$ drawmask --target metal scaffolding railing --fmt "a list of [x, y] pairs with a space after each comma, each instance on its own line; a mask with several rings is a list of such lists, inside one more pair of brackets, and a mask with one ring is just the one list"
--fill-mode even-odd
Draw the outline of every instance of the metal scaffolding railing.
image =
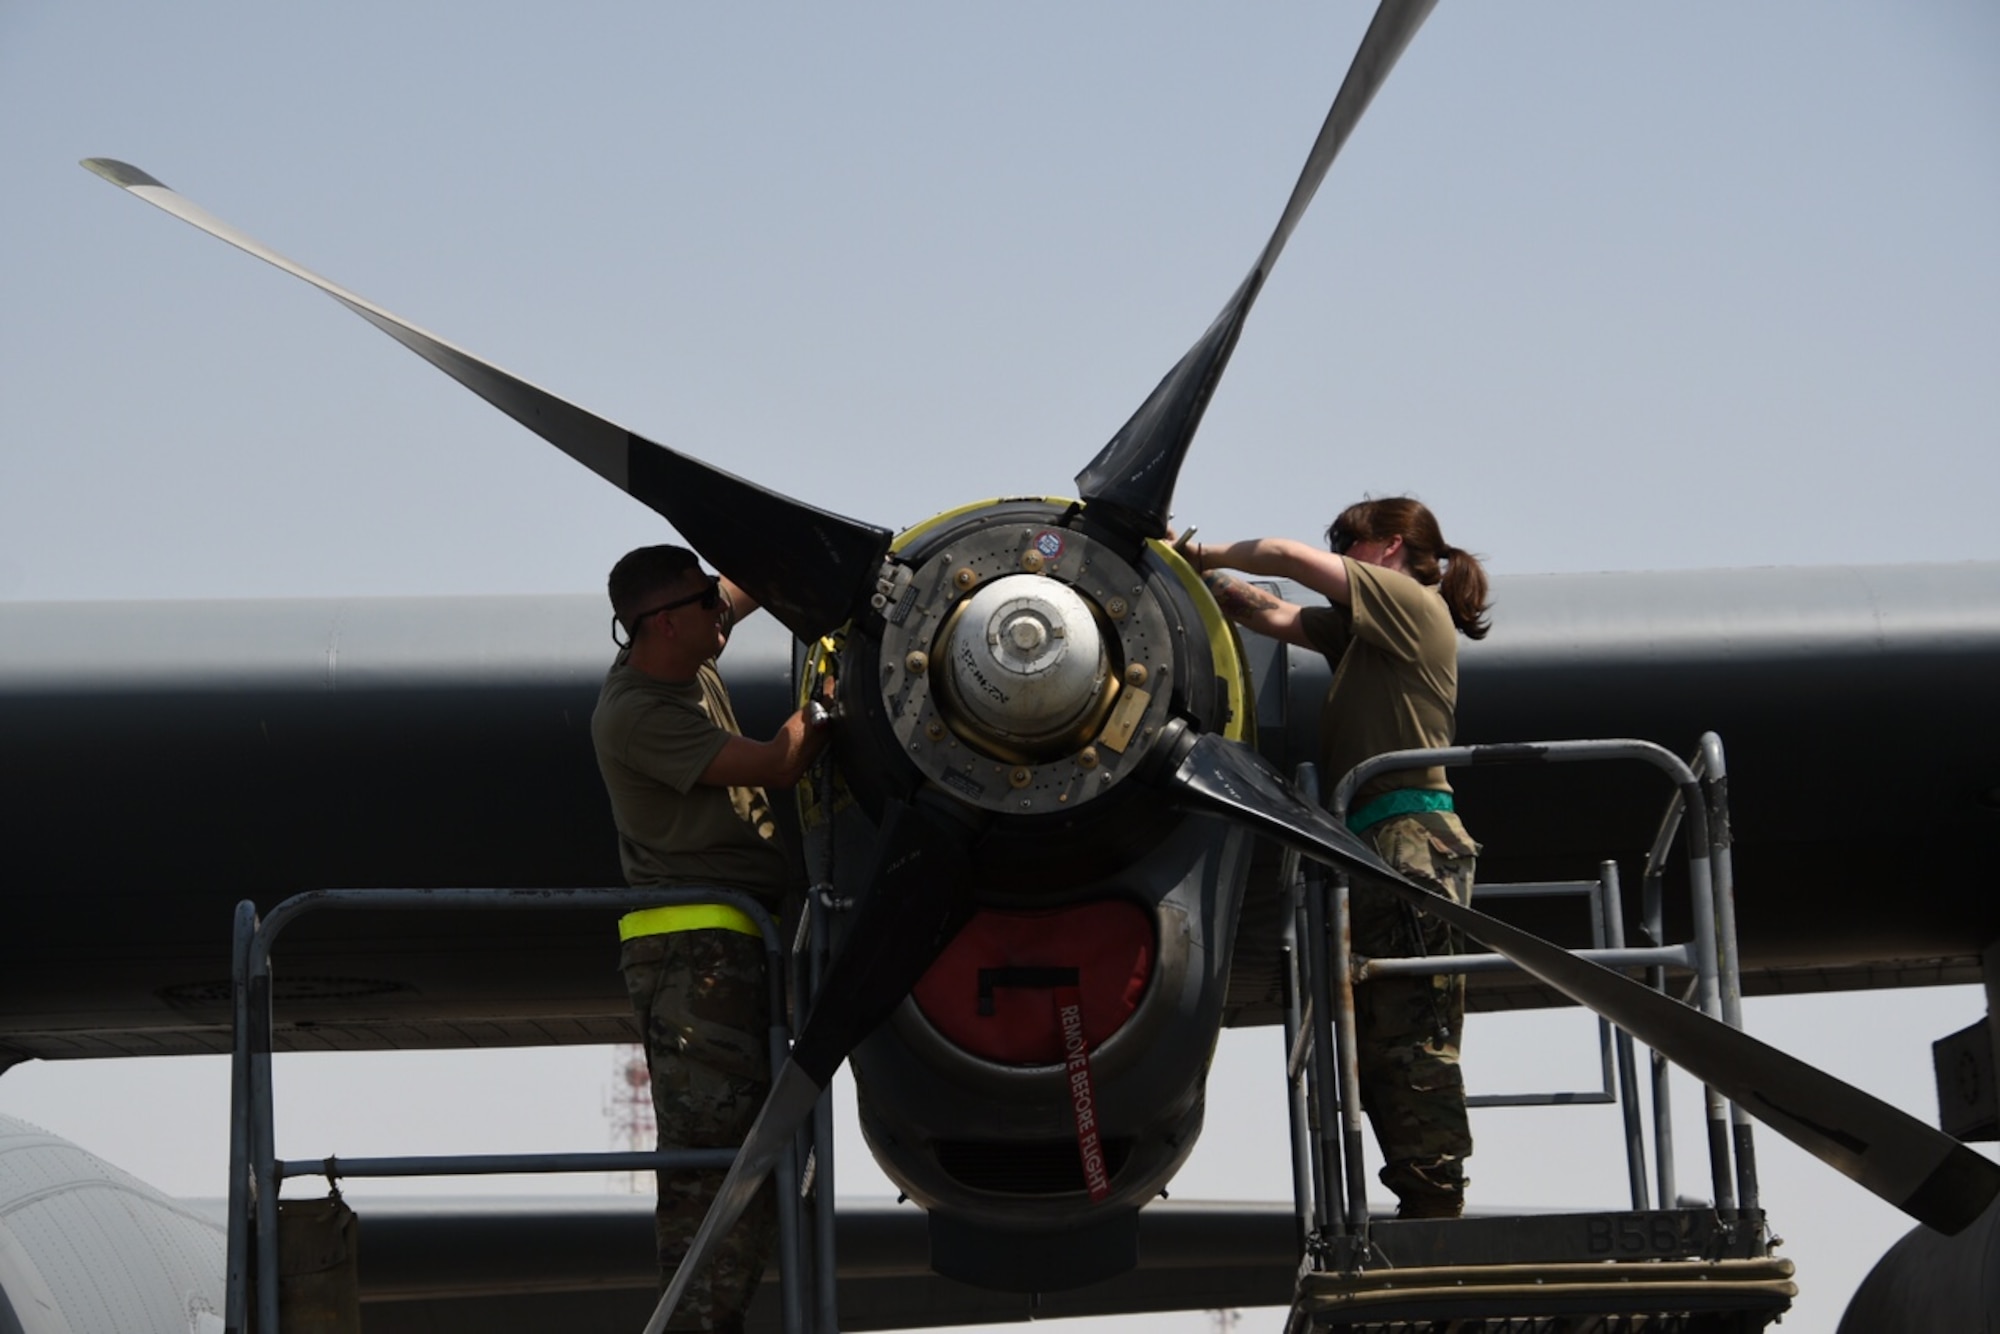
[[[1672, 799], [1644, 865], [1641, 917], [1650, 944], [1626, 948], [1617, 865], [1602, 862], [1595, 881], [1475, 886], [1475, 899], [1556, 894], [1584, 894], [1592, 911], [1592, 947], [1574, 953], [1616, 970], [1645, 969], [1652, 987], [1665, 992], [1670, 969], [1692, 975], [1692, 999], [1707, 1015], [1742, 1027], [1724, 765], [1720, 740], [1710, 732], [1692, 766], [1653, 743], [1630, 740], [1572, 741], [1400, 751], [1372, 758], [1344, 776], [1325, 805], [1336, 819], [1344, 819], [1355, 791], [1381, 773], [1403, 769], [1510, 763], [1641, 762], [1661, 771], [1673, 785]], [[1361, 1262], [1368, 1225], [1353, 989], [1372, 977], [1512, 970], [1506, 958], [1488, 953], [1405, 959], [1358, 959], [1351, 953], [1347, 877], [1286, 858], [1284, 875], [1293, 900], [1289, 948], [1292, 984], [1286, 1027], [1293, 1133], [1295, 1199], [1302, 1232], [1340, 1267]], [[1632, 1209], [1650, 1208], [1633, 1041], [1599, 1021], [1602, 1090], [1594, 1092], [1490, 1096], [1467, 1100], [1473, 1106], [1613, 1102], [1621, 1105]], [[1717, 1214], [1726, 1220], [1759, 1208], [1753, 1140], [1745, 1112], [1706, 1089], [1710, 1177]], [[1683, 826], [1693, 930], [1691, 939], [1676, 945], [1664, 941], [1661, 881], [1669, 854]], [[1654, 1150], [1661, 1208], [1674, 1208], [1673, 1142], [1666, 1065], [1656, 1054], [1651, 1094]], [[1309, 797], [1318, 791], [1312, 765], [1301, 766], [1297, 784]]]
[[[791, 1049], [785, 1002], [786, 958], [776, 925], [762, 906], [741, 893], [718, 889], [603, 888], [599, 889], [338, 889], [307, 892], [284, 900], [260, 920], [253, 902], [243, 901], [236, 909], [232, 959], [234, 1009], [225, 1323], [228, 1334], [279, 1334], [278, 1195], [283, 1180], [303, 1176], [340, 1178], [700, 1169], [727, 1168], [737, 1153], [733, 1148], [599, 1153], [501, 1154], [279, 1160], [276, 1156], [272, 1064], [275, 1035], [271, 959], [275, 940], [296, 919], [319, 910], [409, 911], [465, 909], [618, 910], [697, 903], [721, 903], [736, 908], [755, 922], [764, 944], [774, 1023], [769, 1037], [772, 1070], [782, 1065]], [[833, 1282], [829, 1116], [823, 1099], [821, 1115], [802, 1133], [779, 1166], [779, 1179], [797, 1188], [777, 1190], [783, 1322], [787, 1334], [807, 1331], [807, 1289], [820, 1313], [833, 1310]], [[800, 1198], [810, 1185], [800, 1164], [814, 1162], [819, 1178], [814, 1255], [808, 1260]], [[257, 1310], [249, 1310], [253, 1276]]]

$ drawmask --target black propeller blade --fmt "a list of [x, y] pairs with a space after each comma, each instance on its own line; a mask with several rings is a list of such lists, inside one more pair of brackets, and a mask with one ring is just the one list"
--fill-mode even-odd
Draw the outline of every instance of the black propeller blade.
[[1271, 269], [1355, 125], [1428, 14], [1436, 0], [1383, 0], [1354, 58], [1274, 232], [1247, 276], [1211, 325], [1076, 479], [1080, 497], [1092, 506], [1115, 510], [1141, 537], [1164, 535], [1172, 494], [1189, 445], [1229, 359], [1249, 311]]
[[860, 897], [844, 949], [831, 961], [812, 1011], [770, 1093], [648, 1325], [646, 1334], [660, 1334], [693, 1278], [745, 1210], [841, 1064], [857, 1044], [894, 1011], [974, 911], [969, 850], [975, 831], [942, 807], [890, 805], [881, 828], [881, 852], [867, 891]]
[[1168, 782], [1182, 802], [1198, 809], [1218, 810], [1317, 860], [1360, 870], [1425, 912], [1441, 917], [1538, 978], [1643, 1041], [1803, 1148], [1916, 1219], [1942, 1233], [1954, 1234], [1976, 1220], [2000, 1193], [2000, 1166], [1945, 1134], [1854, 1087], [1617, 973], [1400, 878], [1325, 811], [1306, 801], [1254, 749], [1207, 734], [1184, 750]]
[[846, 622], [871, 590], [891, 533], [796, 501], [651, 442], [483, 361], [300, 266], [211, 215], [143, 171], [110, 159], [85, 159], [81, 165], [145, 201], [317, 287], [517, 421], [665, 517], [694, 549], [758, 600], [801, 639], [813, 640]]

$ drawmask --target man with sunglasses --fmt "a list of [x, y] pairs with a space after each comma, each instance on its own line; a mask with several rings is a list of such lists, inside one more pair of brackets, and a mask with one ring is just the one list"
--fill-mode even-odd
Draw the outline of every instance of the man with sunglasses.
[[[611, 570], [608, 586], [619, 648], [592, 717], [592, 738], [613, 811], [624, 874], [632, 886], [729, 889], [750, 894], [775, 913], [800, 880], [778, 838], [765, 788], [793, 786], [826, 743], [825, 712], [817, 707], [792, 714], [768, 742], [744, 737], [716, 664], [734, 624], [756, 610], [757, 603], [727, 579], [704, 573], [693, 551], [664, 544], [630, 551]], [[642, 909], [621, 920], [621, 967], [644, 1038], [661, 1148], [735, 1147], [747, 1132], [769, 1088], [768, 1031], [771, 1023], [762, 939], [746, 915], [721, 903]], [[776, 1238], [775, 1204], [768, 1185], [682, 1301], [670, 1329], [739, 1331]], [[656, 1236], [663, 1286], [678, 1264], [724, 1175], [718, 1171], [659, 1173]]]

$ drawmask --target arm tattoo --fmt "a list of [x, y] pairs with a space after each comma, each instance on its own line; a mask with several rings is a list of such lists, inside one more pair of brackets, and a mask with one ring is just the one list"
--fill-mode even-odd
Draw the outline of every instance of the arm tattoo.
[[1281, 601], [1266, 591], [1244, 583], [1219, 572], [1210, 571], [1204, 579], [1225, 613], [1234, 617], [1248, 613], [1275, 610]]

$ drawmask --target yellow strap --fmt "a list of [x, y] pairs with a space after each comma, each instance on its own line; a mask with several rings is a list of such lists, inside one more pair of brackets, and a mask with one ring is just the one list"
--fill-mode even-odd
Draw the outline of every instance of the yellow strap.
[[762, 932], [749, 916], [737, 908], [722, 904], [691, 904], [658, 907], [631, 912], [619, 919], [620, 942], [639, 937], [705, 929], [720, 929], [761, 937]]

